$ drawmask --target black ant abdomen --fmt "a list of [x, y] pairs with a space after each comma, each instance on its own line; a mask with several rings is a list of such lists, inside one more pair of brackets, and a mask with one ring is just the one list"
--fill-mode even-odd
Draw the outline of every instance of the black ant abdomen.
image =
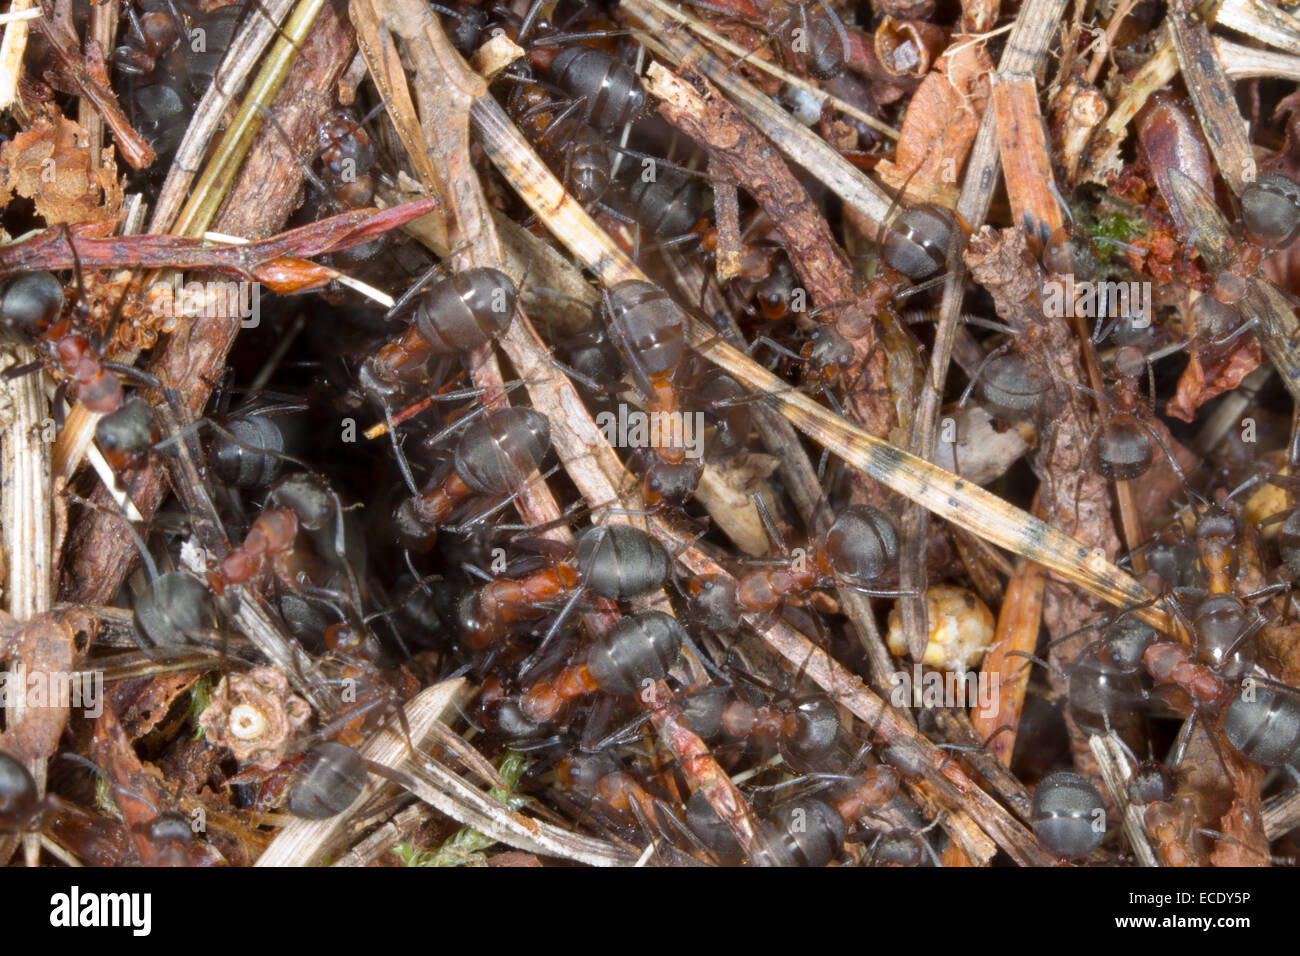
[[216, 626], [216, 614], [208, 586], [196, 576], [186, 571], [170, 571], [159, 576], [136, 598], [134, 613], [137, 629], [155, 646], [183, 644], [208, 632]]
[[688, 828], [706, 847], [716, 854], [719, 861], [724, 865], [735, 864], [743, 858], [743, 851], [732, 830], [719, 816], [702, 791], [695, 791], [686, 803], [685, 821]]
[[[651, 282], [640, 280], [628, 280], [613, 287], [609, 294], [611, 322], [619, 332], [629, 354], [635, 358], [634, 364], [652, 379], [670, 375], [681, 365], [685, 354], [685, 337], [681, 310], [663, 290]], [[645, 390], [652, 392], [648, 381]]]
[[669, 166], [663, 166], [656, 169], [653, 177], [646, 177], [643, 173], [636, 176], [624, 190], [624, 205], [626, 212], [662, 240], [690, 234], [703, 215], [704, 193], [698, 180]]
[[1240, 197], [1243, 223], [1250, 234], [1272, 248], [1282, 248], [1292, 244], [1300, 233], [1300, 186], [1284, 174], [1273, 172], [1266, 172], [1261, 174], [1256, 182], [1242, 192]]
[[311, 749], [295, 772], [287, 804], [289, 811], [297, 817], [313, 820], [327, 819], [343, 812], [356, 800], [365, 787], [368, 773], [365, 762], [355, 750], [338, 742], [325, 742]]
[[728, 691], [721, 687], [709, 687], [702, 690], [689, 694], [680, 701], [680, 709], [684, 722], [692, 728], [701, 739], [708, 740], [718, 735], [722, 729], [723, 715], [729, 703]]
[[499, 270], [484, 267], [467, 269], [442, 279], [421, 295], [411, 324], [404, 332], [382, 346], [362, 364], [360, 375], [362, 388], [382, 404], [402, 385], [422, 373], [426, 362], [433, 357], [466, 355], [496, 339], [509, 328], [516, 308], [517, 290], [512, 280]]
[[530, 408], [510, 407], [491, 413], [468, 426], [458, 445], [455, 457], [455, 471], [469, 489], [477, 494], [499, 496], [509, 495], [517, 489], [521, 480], [539, 467], [549, 452], [551, 445], [549, 424], [544, 415]]
[[517, 300], [517, 292], [513, 279], [496, 269], [480, 267], [460, 271], [435, 285], [424, 294], [415, 313], [414, 325], [436, 355], [465, 354], [500, 336], [511, 324]]
[[620, 696], [635, 694], [649, 684], [664, 679], [679, 653], [685, 637], [685, 631], [673, 617], [660, 611], [648, 610], [622, 619], [611, 633], [607, 641], [593, 646], [587, 657], [587, 668], [599, 689]]
[[13, 832], [30, 828], [39, 814], [41, 804], [35, 782], [27, 768], [4, 752], [0, 752], [0, 832]]
[[957, 227], [951, 215], [946, 211], [931, 204], [903, 209], [886, 236], [881, 253], [886, 264], [914, 281], [925, 279], [942, 269], [947, 261], [947, 251]]
[[1070, 668], [1068, 688], [1069, 710], [1079, 727], [1089, 734], [1103, 734], [1126, 726], [1136, 708], [1143, 699], [1143, 689], [1138, 668], [1117, 666], [1103, 659], [1099, 647], [1090, 647]]
[[1031, 811], [1033, 830], [1044, 850], [1053, 856], [1064, 859], [1077, 859], [1085, 856], [1099, 846], [1104, 835], [1105, 808], [1099, 793], [1085, 778], [1073, 772], [1061, 771], [1044, 778], [1034, 792]]
[[1034, 365], [1022, 355], [1012, 352], [992, 358], [981, 373], [977, 386], [980, 403], [993, 418], [1011, 424], [1033, 420], [1043, 406], [1052, 383], [1046, 372]]
[[13, 331], [27, 341], [37, 336], [58, 318], [64, 306], [63, 288], [58, 279], [49, 272], [21, 273], [0, 283], [0, 322], [4, 327]]
[[1224, 713], [1223, 726], [1227, 739], [1244, 757], [1265, 766], [1283, 766], [1300, 757], [1300, 697], [1291, 691], [1251, 682], [1237, 691]]
[[647, 110], [647, 96], [633, 70], [607, 50], [578, 45], [565, 48], [555, 56], [550, 68], [555, 83], [573, 98], [584, 100], [581, 114], [583, 121], [605, 131], [611, 131], [641, 117]]
[[222, 423], [222, 430], [213, 437], [208, 449], [208, 463], [215, 478], [227, 486], [248, 489], [264, 487], [275, 479], [283, 469], [285, 455], [298, 451], [299, 421], [295, 417], [254, 410], [236, 415]]
[[1095, 469], [1102, 477], [1112, 481], [1123, 481], [1135, 479], [1146, 473], [1154, 459], [1154, 449], [1145, 428], [1131, 415], [1121, 414], [1114, 417], [1100, 428], [1093, 445], [1092, 462]]
[[626, 601], [643, 597], [662, 587], [668, 576], [670, 565], [668, 555], [660, 543], [645, 532], [632, 526], [619, 524], [593, 527], [584, 532], [578, 543], [577, 559], [583, 583], [596, 594], [613, 600]]
[[762, 847], [755, 862], [769, 866], [824, 867], [837, 857], [841, 850], [845, 836], [845, 825], [839, 811], [828, 802], [815, 798], [807, 798], [777, 807], [768, 822]]
[[783, 756], [794, 769], [807, 769], [819, 766], [835, 747], [840, 730], [840, 719], [835, 705], [825, 698], [815, 698], [799, 703], [786, 723], [786, 732], [781, 739], [780, 748]]
[[881, 577], [898, 562], [899, 547], [897, 532], [889, 518], [880, 510], [868, 505], [854, 505], [845, 509], [836, 519], [826, 536], [826, 551], [836, 572], [852, 579], [868, 581]]

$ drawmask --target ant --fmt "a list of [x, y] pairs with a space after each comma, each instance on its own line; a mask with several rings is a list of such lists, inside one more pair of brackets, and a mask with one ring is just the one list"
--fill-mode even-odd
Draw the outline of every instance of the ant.
[[755, 863], [766, 866], [823, 867], [842, 854], [848, 826], [871, 809], [882, 807], [898, 793], [899, 777], [891, 768], [878, 765], [846, 781], [846, 792], [836, 798], [806, 797], [782, 804], [773, 811], [764, 828], [762, 848]]
[[[232, 4], [201, 13], [181, 2], [181, 10], [169, 0], [138, 0], [125, 6], [130, 32], [115, 52], [114, 67], [132, 80], [145, 81], [131, 87], [126, 99], [160, 159], [175, 152], [189, 124], [195, 103], [211, 83], [234, 36], [242, 11], [240, 4]], [[136, 11], [137, 2], [144, 12]]]
[[544, 615], [543, 604], [570, 594], [566, 606], [549, 630], [548, 638], [555, 633], [578, 599], [587, 592], [612, 601], [637, 601], [662, 588], [671, 570], [668, 555], [658, 541], [642, 530], [626, 524], [596, 526], [585, 530], [578, 540], [575, 563], [553, 560], [547, 567], [523, 578], [500, 577], [461, 597], [458, 612], [464, 642], [473, 649], [482, 649], [501, 641], [512, 624]]
[[360, 375], [361, 387], [383, 405], [403, 384], [424, 379], [421, 371], [430, 358], [464, 356], [501, 336], [513, 321], [518, 292], [513, 281], [498, 270], [484, 267], [462, 270], [440, 280], [422, 293], [418, 284], [394, 306], [394, 311], [403, 307], [412, 295], [418, 294], [414, 317], [403, 333], [382, 346], [363, 363]]
[[760, 17], [756, 23], [779, 45], [787, 61], [793, 60], [803, 66], [816, 79], [830, 79], [842, 74], [852, 57], [848, 28], [832, 8], [823, 0], [809, 4], [784, 0], [764, 0], [751, 6], [736, 4], [737, 10], [725, 0], [688, 0], [690, 6], [709, 11], [724, 18], [737, 17], [750, 20], [756, 11]]
[[534, 683], [523, 695], [519, 702], [520, 712], [533, 722], [545, 722], [555, 719], [566, 702], [598, 691], [620, 697], [639, 693], [666, 677], [688, 636], [676, 619], [660, 611], [645, 610], [620, 620], [604, 642], [593, 645], [586, 651], [583, 663], [569, 666], [557, 674]]
[[833, 703], [821, 696], [799, 700], [778, 694], [768, 703], [756, 706], [738, 696], [733, 698], [721, 688], [710, 688], [687, 696], [681, 703], [683, 717], [702, 739], [708, 740], [720, 736], [731, 740], [742, 741], [764, 752], [774, 745], [787, 765], [798, 772], [805, 772], [824, 765], [837, 744], [840, 728], [839, 716]]
[[809, 591], [828, 578], [845, 579], [853, 589], [877, 594], [857, 582], [869, 582], [881, 578], [898, 560], [898, 536], [893, 524], [883, 512], [869, 505], [853, 505], [843, 510], [822, 538], [806, 554], [800, 548], [793, 559], [776, 568], [753, 570], [740, 576], [732, 589], [711, 576], [691, 580], [687, 586], [689, 596], [705, 603], [700, 610], [706, 619], [728, 617], [734, 621], [743, 613], [763, 613], [775, 611], [787, 597]]
[[550, 451], [550, 426], [545, 416], [530, 408], [506, 407], [485, 411], [466, 426], [456, 446], [450, 474], [400, 504], [394, 517], [401, 536], [418, 548], [428, 549], [439, 525], [445, 522], [459, 504], [476, 495], [507, 499], [513, 496], [531, 473], [537, 469]]
[[662, 424], [676, 422], [680, 416], [680, 391], [674, 378], [685, 360], [685, 319], [679, 307], [661, 288], [645, 280], [627, 280], [606, 291], [606, 309], [612, 338], [631, 370], [635, 387], [650, 413], [652, 422], [662, 423], [660, 432], [650, 437], [655, 458], [645, 467], [644, 498], [651, 507], [660, 503], [681, 504], [693, 494], [700, 472], [699, 463], [687, 460], [685, 449], [678, 443], [683, 429], [671, 428], [668, 436], [663, 435]]

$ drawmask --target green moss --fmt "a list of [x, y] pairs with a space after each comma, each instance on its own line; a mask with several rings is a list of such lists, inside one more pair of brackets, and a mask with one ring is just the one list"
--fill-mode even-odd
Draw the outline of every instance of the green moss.
[[[471, 827], [462, 827], [442, 844], [437, 850], [417, 850], [409, 840], [398, 844], [391, 849], [404, 866], [429, 867], [485, 866], [487, 861], [484, 851], [495, 845], [497, 841]], [[507, 753], [497, 771], [509, 789], [493, 788], [488, 793], [512, 810], [518, 810], [529, 802], [531, 798], [515, 793], [514, 790], [527, 768], [528, 761], [524, 754], [512, 751]]]

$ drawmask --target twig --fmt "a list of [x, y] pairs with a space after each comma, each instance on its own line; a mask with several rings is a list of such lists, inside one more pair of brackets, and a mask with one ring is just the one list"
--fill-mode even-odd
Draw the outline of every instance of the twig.
[[[18, 81], [23, 71], [23, 59], [30, 31], [31, 19], [26, 16], [20, 16], [5, 24], [4, 40], [0, 44], [0, 109], [7, 109], [16, 101]], [[19, 14], [34, 9], [36, 17], [42, 16], [44, 11], [37, 6], [34, 0], [12, 0], [10, 14]]]
[[[1096, 551], [995, 496], [848, 423], [803, 394], [796, 391], [742, 353], [723, 342], [711, 330], [692, 320], [688, 328], [690, 342], [700, 353], [772, 403], [795, 426], [856, 469], [950, 521], [995, 544], [1034, 560], [1118, 607], [1150, 604], [1151, 596], [1146, 589]], [[474, 127], [489, 156], [553, 233], [607, 285], [642, 275], [559, 184], [514, 129], [498, 105], [487, 98], [476, 100], [471, 114]], [[1161, 629], [1170, 626], [1162, 612], [1144, 606], [1137, 614]]]
[[1132, 804], [1128, 798], [1128, 783], [1132, 775], [1125, 750], [1113, 733], [1103, 736], [1093, 734], [1087, 740], [1113, 804], [1121, 814], [1124, 833], [1140, 864], [1146, 867], [1156, 867], [1158, 863], [1148, 840], [1142, 817], [1142, 807]]
[[187, 192], [199, 169], [208, 146], [227, 108], [242, 88], [252, 67], [280, 26], [296, 0], [266, 0], [255, 7], [255, 15], [249, 16], [231, 43], [221, 65], [199, 103], [173, 159], [172, 165], [155, 201], [149, 231], [155, 233], [169, 232]]
[[98, 238], [50, 229], [23, 241], [0, 247], [0, 278], [20, 271], [72, 269], [77, 263], [87, 271], [130, 267], [214, 270], [236, 278], [257, 280], [283, 291], [301, 291], [329, 283], [337, 273], [327, 268], [292, 261], [360, 245], [435, 209], [436, 199], [420, 199], [381, 211], [366, 209], [345, 212], [268, 238], [242, 244], [214, 245], [201, 239], [167, 235], [145, 235]]
[[[732, 180], [747, 191], [765, 211], [780, 235], [787, 255], [815, 304], [834, 309], [823, 321], [833, 325], [836, 316], [856, 298], [848, 258], [835, 242], [825, 218], [770, 144], [734, 110], [702, 74], [685, 64], [677, 77], [657, 65], [651, 65], [647, 90], [662, 100], [659, 109], [667, 120], [699, 142]], [[863, 388], [846, 395], [851, 417], [874, 435], [887, 436], [898, 420], [889, 394]], [[861, 335], [851, 340], [859, 371], [848, 377], [875, 383], [887, 379], [874, 315]]]
[[[7, 570], [6, 591], [9, 615], [17, 622], [25, 622], [48, 610], [52, 602], [52, 491], [50, 473], [50, 446], [43, 438], [49, 412], [40, 374], [28, 374], [0, 383], [0, 472], [4, 479], [0, 486], [0, 519]], [[25, 688], [29, 678], [38, 677], [41, 668], [33, 656], [35, 647], [24, 641], [9, 666], [9, 687]], [[5, 737], [22, 742], [25, 721], [32, 719], [25, 693], [7, 694]], [[7, 367], [32, 363], [37, 357], [31, 349], [19, 345], [0, 355], [0, 363]], [[30, 754], [27, 765], [42, 796], [45, 788], [47, 754]], [[40, 843], [37, 833], [22, 836], [27, 866], [36, 866]], [[30, 747], [12, 747], [10, 752], [27, 753]], [[63, 721], [68, 709], [65, 701]]]

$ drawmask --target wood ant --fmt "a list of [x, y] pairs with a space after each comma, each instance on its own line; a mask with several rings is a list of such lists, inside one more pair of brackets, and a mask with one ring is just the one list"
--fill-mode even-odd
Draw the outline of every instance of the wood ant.
[[634, 526], [620, 524], [595, 526], [586, 530], [578, 540], [575, 563], [557, 560], [542, 570], [521, 579], [499, 578], [461, 597], [458, 615], [465, 644], [479, 650], [503, 640], [511, 625], [545, 615], [544, 604], [569, 596], [567, 605], [549, 631], [553, 635], [577, 601], [586, 592], [613, 601], [637, 601], [662, 588], [671, 570], [668, 555], [656, 539]]
[[423, 379], [422, 370], [431, 357], [464, 356], [499, 337], [510, 327], [516, 307], [517, 293], [513, 280], [498, 270], [484, 267], [464, 270], [443, 278], [419, 295], [413, 320], [402, 334], [384, 345], [364, 362], [360, 374], [361, 387], [382, 404], [403, 384]]
[[799, 554], [791, 561], [778, 568], [755, 569], [740, 576], [732, 589], [711, 576], [687, 584], [688, 594], [701, 603], [699, 610], [708, 621], [720, 617], [735, 621], [743, 613], [764, 613], [774, 611], [787, 598], [809, 591], [828, 578], [840, 579], [856, 590], [872, 593], [864, 584], [881, 578], [898, 560], [898, 537], [892, 523], [884, 513], [869, 505], [853, 505], [842, 511], [822, 538], [811, 550], [811, 554]]
[[630, 696], [665, 678], [687, 637], [685, 630], [672, 616], [656, 610], [645, 610], [620, 620], [606, 640], [589, 648], [583, 663], [570, 666], [553, 676], [537, 682], [525, 692], [520, 701], [520, 708], [524, 716], [536, 723], [554, 720], [566, 702], [599, 691], [617, 696]]
[[899, 776], [888, 767], [878, 765], [847, 781], [845, 794], [829, 800], [818, 797], [806, 797], [779, 805], [770, 816], [764, 829], [762, 849], [755, 861], [758, 865], [814, 867], [825, 866], [842, 853], [848, 826], [869, 810], [882, 807], [898, 794]]
[[427, 547], [437, 527], [447, 519], [458, 505], [473, 496], [508, 498], [518, 491], [529, 474], [537, 469], [550, 451], [550, 428], [545, 416], [529, 408], [508, 407], [488, 411], [466, 427], [455, 449], [452, 471], [445, 479], [402, 503], [397, 509], [396, 522], [405, 540]]
[[[21, 273], [6, 280], [0, 288], [0, 325], [26, 343], [34, 345], [43, 356], [71, 385], [77, 399], [90, 411], [104, 414], [118, 410], [124, 399], [122, 384], [113, 371], [123, 368], [100, 358], [87, 336], [74, 329], [71, 316], [61, 318], [64, 303], [62, 286], [51, 273]], [[8, 370], [7, 375], [29, 370]]]

